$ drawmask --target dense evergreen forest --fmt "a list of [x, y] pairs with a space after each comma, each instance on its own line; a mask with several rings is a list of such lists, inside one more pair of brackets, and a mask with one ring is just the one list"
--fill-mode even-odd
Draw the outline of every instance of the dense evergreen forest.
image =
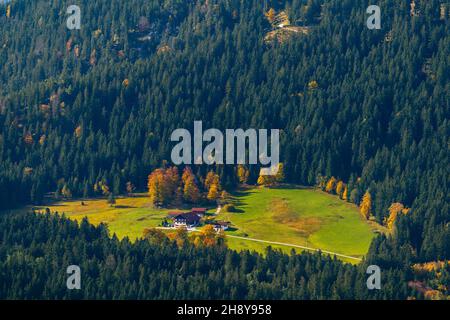
[[[372, 213], [380, 224], [387, 216], [392, 203], [401, 203], [410, 209], [407, 215], [399, 215], [395, 235], [388, 237], [379, 236], [372, 245], [367, 259], [388, 270], [387, 289], [373, 295], [379, 298], [405, 298], [411, 294], [406, 287], [411, 263], [450, 259], [449, 171], [450, 59], [450, 2], [417, 0], [414, 15], [407, 0], [377, 0], [382, 12], [382, 30], [369, 30], [366, 26], [368, 0], [292, 0], [288, 1], [234, 0], [177, 0], [77, 1], [81, 9], [81, 30], [68, 30], [66, 8], [73, 3], [65, 1], [16, 0], [0, 8], [0, 208], [5, 209], [28, 203], [41, 204], [48, 191], [59, 195], [64, 189], [74, 196], [96, 196], [95, 183], [107, 183], [115, 194], [125, 193], [127, 181], [144, 190], [149, 172], [170, 160], [170, 135], [175, 128], [191, 128], [194, 120], [202, 120], [205, 128], [281, 128], [281, 157], [288, 182], [314, 186], [321, 177], [334, 177], [347, 183], [350, 200], [358, 205], [367, 190], [372, 195]], [[91, 276], [112, 277], [104, 280], [120, 290], [116, 292], [106, 285], [85, 287], [80, 296], [105, 298], [118, 297], [174, 298], [197, 297], [236, 298], [371, 298], [368, 292], [358, 291], [363, 266], [353, 267], [326, 258], [310, 255], [288, 257], [271, 251], [265, 258], [249, 253], [233, 253], [223, 248], [178, 250], [169, 246], [163, 248], [142, 242], [134, 244], [107, 239], [104, 227], [95, 228], [84, 224], [78, 230], [69, 220], [2, 217], [0, 254], [2, 263], [0, 297], [39, 297], [38, 288], [46, 287], [41, 297], [66, 297], [41, 274], [50, 274], [63, 257], [72, 255], [88, 268]], [[268, 9], [288, 12], [290, 23], [308, 30], [268, 41], [265, 35], [273, 29], [267, 16]], [[218, 166], [214, 168], [196, 167], [198, 176], [213, 168], [219, 174], [226, 189], [237, 185], [236, 167]], [[165, 270], [158, 281], [166, 283], [164, 292], [141, 283], [155, 275], [156, 270]], [[153, 254], [167, 257], [167, 265], [152, 259], [159, 269], [151, 270], [145, 263]], [[173, 268], [193, 275], [184, 283], [176, 282]], [[214, 282], [224, 290], [213, 296], [204, 281]], [[18, 289], [30, 274], [36, 274], [28, 289]], [[119, 262], [106, 273], [109, 253]], [[130, 282], [126, 282], [114, 273], [128, 269]], [[259, 167], [251, 167], [250, 182], [256, 182]], [[306, 280], [307, 286], [288, 287], [290, 277], [298, 284]], [[16, 279], [10, 279], [7, 272], [24, 269]], [[201, 275], [194, 272], [206, 267], [216, 271]], [[221, 275], [227, 267], [233, 270], [231, 279]], [[270, 276], [273, 272], [284, 275], [277, 282]], [[12, 256], [11, 246], [19, 248]], [[199, 264], [187, 270], [189, 263]], [[346, 281], [335, 281], [337, 275]]]
[[[268, 249], [265, 257], [246, 251], [239, 253], [228, 249], [224, 246], [196, 247], [186, 242], [180, 249], [175, 242], [166, 240], [159, 243], [145, 240], [131, 243], [126, 239], [121, 241], [109, 237], [105, 225], [94, 227], [85, 220], [78, 226], [76, 222], [53, 215], [40, 216], [30, 215], [0, 216], [0, 236], [3, 244], [0, 248], [0, 299], [77, 299], [81, 298], [90, 299], [356, 299], [403, 299], [408, 293], [406, 272], [390, 271], [382, 276], [387, 280], [383, 290], [367, 291], [365, 268], [366, 264], [356, 267], [349, 264], [343, 264], [329, 257], [316, 254], [288, 255]], [[83, 269], [81, 290], [67, 290], [65, 286], [67, 277], [66, 268], [72, 264], [78, 264]]]

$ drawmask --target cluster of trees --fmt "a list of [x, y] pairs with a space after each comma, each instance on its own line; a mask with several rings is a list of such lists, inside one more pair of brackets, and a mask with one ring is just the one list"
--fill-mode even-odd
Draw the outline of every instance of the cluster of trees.
[[[185, 203], [197, 204], [205, 201], [226, 203], [228, 198], [228, 193], [222, 188], [219, 174], [214, 171], [208, 171], [204, 178], [201, 173], [194, 174], [190, 166], [184, 167], [183, 172], [180, 179], [178, 167], [172, 165], [171, 167], [159, 168], [152, 171], [147, 180], [147, 188], [151, 203], [155, 206], [179, 206]], [[268, 186], [272, 186], [283, 182], [285, 178], [284, 173], [284, 165], [280, 163], [276, 174], [272, 175], [264, 175], [260, 174], [257, 180], [257, 185]], [[249, 169], [243, 165], [238, 165], [236, 171], [236, 178], [239, 183], [243, 184], [247, 184], [249, 177]]]
[[182, 248], [185, 244], [189, 243], [197, 247], [226, 246], [226, 238], [225, 234], [221, 231], [217, 233], [212, 224], [207, 224], [201, 228], [199, 232], [189, 234], [186, 228], [177, 228], [176, 231], [168, 233], [167, 234], [160, 230], [153, 228], [145, 229], [143, 233], [144, 238], [150, 241], [150, 243], [157, 245], [168, 245], [172, 241], [177, 243], [178, 247]]
[[393, 232], [395, 228], [395, 223], [399, 214], [407, 215], [410, 210], [410, 209], [405, 207], [402, 203], [397, 202], [390, 205], [389, 210], [389, 215], [385, 220], [385, 224], [390, 231]]
[[[364, 194], [361, 200], [357, 199], [358, 189], [352, 185], [350, 187], [350, 197], [349, 194], [349, 186], [341, 180], [337, 179], [333, 176], [327, 180], [325, 177], [319, 176], [317, 180], [319, 187], [324, 191], [328, 193], [337, 195], [341, 199], [347, 201], [353, 202], [359, 205], [362, 216], [366, 219], [370, 219], [373, 215], [373, 206], [372, 197], [368, 189]], [[358, 178], [356, 183], [361, 180]]]
[[[381, 261], [369, 261], [358, 266], [343, 263], [326, 255], [308, 253], [287, 255], [269, 248], [264, 255], [249, 251], [237, 252], [229, 249], [211, 236], [207, 229], [195, 243], [185, 240], [187, 236], [183, 231], [173, 240], [154, 230], [147, 233], [147, 238], [132, 243], [126, 238], [121, 240], [109, 235], [106, 225], [92, 226], [85, 219], [78, 224], [66, 218], [48, 214], [42, 215], [29, 214], [17, 215], [1, 214], [0, 219], [0, 237], [2, 241], [0, 248], [0, 299], [208, 299], [375, 299], [421, 297], [409, 289], [406, 283], [407, 266], [402, 273]], [[383, 290], [367, 290], [366, 282], [367, 278], [366, 269], [370, 262], [382, 263], [383, 271]], [[68, 290], [66, 286], [67, 275], [66, 270], [69, 265], [78, 265], [81, 270], [81, 290]]]
[[276, 174], [268, 175], [264, 175], [260, 174], [258, 178], [257, 183], [259, 185], [266, 186], [270, 186], [283, 182], [285, 178], [284, 172], [284, 168], [283, 163], [279, 163], [277, 167], [277, 169]]
[[[137, 190], [145, 190], [148, 172], [160, 167], [171, 155], [170, 135], [177, 127], [190, 128], [195, 119], [212, 128], [281, 128], [280, 158], [284, 165], [285, 182], [314, 186], [318, 174], [347, 182], [347, 198], [359, 205], [368, 190], [371, 204], [364, 204], [364, 211], [380, 223], [390, 216], [389, 207], [398, 202], [409, 208], [408, 214], [396, 214], [395, 236], [377, 239], [370, 251], [399, 266], [411, 262], [450, 258], [449, 193], [448, 167], [450, 158], [448, 146], [450, 54], [450, 27], [448, 19], [440, 19], [440, 1], [422, 1], [417, 4], [420, 15], [411, 16], [408, 0], [380, 0], [377, 4], [383, 8], [383, 26], [380, 31], [365, 28], [367, 0], [301, 0], [271, 1], [247, 0], [181, 0], [79, 1], [83, 17], [81, 30], [68, 30], [65, 23], [68, 1], [21, 0], [0, 6], [0, 11], [9, 13], [0, 17], [0, 209], [27, 203], [41, 203], [48, 192], [76, 197], [103, 194], [95, 185], [102, 181], [114, 195], [126, 192], [131, 181]], [[288, 13], [291, 22], [311, 26], [307, 35], [299, 34], [282, 43], [265, 44], [264, 36], [272, 27], [264, 14], [270, 8]], [[235, 168], [227, 166], [202, 166], [196, 176], [206, 176], [208, 171], [217, 172], [223, 189], [230, 189], [241, 181], [256, 185], [260, 167], [250, 165], [237, 176]], [[204, 186], [194, 180], [200, 190]]]
[[[356, 189], [351, 189], [349, 197], [349, 188], [347, 184], [340, 180], [338, 180], [334, 177], [332, 177], [327, 180], [325, 177], [319, 176], [318, 179], [318, 186], [324, 191], [328, 193], [338, 195], [341, 200], [350, 201], [355, 203], [359, 203], [360, 211], [362, 215], [365, 219], [369, 219], [373, 217], [372, 212], [373, 204], [372, 197], [369, 190], [365, 192], [362, 198], [359, 202], [355, 199]], [[389, 215], [384, 218], [383, 223], [392, 233], [395, 228], [395, 224], [397, 217], [400, 213], [407, 215], [410, 209], [405, 207], [401, 202], [392, 203], [388, 209]], [[357, 178], [357, 183], [359, 180]]]
[[215, 201], [222, 197], [223, 192], [220, 183], [220, 178], [218, 174], [213, 171], [209, 171], [205, 178], [197, 177], [187, 165], [184, 169], [180, 180], [177, 166], [155, 169], [148, 177], [148, 191], [151, 203], [156, 206], [166, 206], [171, 204], [176, 206], [180, 206], [184, 202], [195, 204], [206, 200], [211, 201]]

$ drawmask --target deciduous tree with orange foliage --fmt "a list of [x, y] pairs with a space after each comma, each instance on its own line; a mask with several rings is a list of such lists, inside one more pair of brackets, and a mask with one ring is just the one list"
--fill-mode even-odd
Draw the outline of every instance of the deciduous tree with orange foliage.
[[331, 177], [328, 181], [325, 188], [325, 191], [329, 193], [333, 193], [335, 191], [337, 180], [335, 177]]
[[154, 170], [148, 177], [148, 184], [147, 184], [150, 200], [152, 204], [158, 206], [162, 205], [166, 205], [173, 201], [176, 197], [179, 186], [179, 180], [178, 169], [175, 167], [170, 167], [172, 168], [162, 169], [162, 168]]
[[214, 201], [218, 199], [220, 195], [218, 187], [216, 184], [213, 184], [209, 189], [207, 196], [207, 199], [211, 201]]
[[345, 184], [344, 190], [342, 195], [342, 199], [348, 201], [349, 197], [348, 199], [348, 188]]
[[270, 23], [273, 23], [276, 15], [276, 11], [272, 8], [270, 8], [266, 14], [265, 14], [267, 18]]
[[214, 171], [209, 171], [205, 179], [204, 186], [205, 184], [205, 189], [207, 190], [213, 185], [219, 186], [220, 180], [219, 175], [213, 172]]
[[183, 198], [187, 201], [193, 203], [197, 203], [200, 199], [200, 193], [195, 181], [195, 177], [190, 168], [191, 167], [186, 167], [183, 172], [182, 178], [183, 186]]
[[341, 199], [343, 198], [343, 194], [345, 186], [345, 184], [341, 181], [339, 181], [336, 185], [336, 193]]
[[212, 171], [209, 171], [205, 180], [205, 188], [207, 191], [207, 199], [211, 201], [214, 201], [218, 199], [220, 195], [220, 190], [221, 188], [219, 175], [215, 173]]
[[200, 233], [195, 236], [194, 243], [195, 246], [210, 246], [208, 247], [224, 244], [225, 242], [225, 236], [223, 232], [216, 232], [212, 224], [207, 224], [201, 229]]
[[401, 203], [397, 202], [396, 203], [392, 203], [388, 210], [389, 212], [389, 217], [387, 218], [387, 222], [386, 224], [388, 228], [391, 232], [394, 231], [395, 222], [399, 213], [405, 214], [406, 215], [408, 213], [409, 209], [404, 207], [405, 206]]
[[367, 219], [369, 219], [370, 216], [372, 212], [371, 213], [372, 207], [372, 198], [369, 191], [367, 190], [362, 199], [362, 201], [360, 205], [360, 211], [363, 216]]
[[193, 203], [197, 203], [200, 199], [200, 193], [198, 188], [193, 178], [186, 180], [183, 191], [183, 196], [186, 201]]
[[249, 170], [243, 165], [238, 165], [237, 173], [238, 179], [241, 184], [246, 184], [248, 180], [249, 176]]
[[148, 180], [148, 191], [151, 203], [156, 206], [160, 206], [167, 203], [169, 199], [168, 200], [167, 187], [167, 183], [165, 179], [164, 169], [156, 169], [149, 175]]
[[144, 238], [148, 240], [153, 244], [161, 244], [168, 240], [168, 238], [164, 232], [155, 228], [145, 228], [143, 234]]
[[168, 234], [169, 239], [176, 241], [177, 245], [180, 247], [181, 247], [188, 241], [189, 241], [188, 233], [187, 229], [182, 227], [183, 228], [177, 228], [177, 230], [175, 232]]
[[201, 232], [203, 239], [203, 244], [206, 246], [214, 246], [216, 243], [216, 232], [213, 226], [214, 225], [207, 225], [202, 228]]

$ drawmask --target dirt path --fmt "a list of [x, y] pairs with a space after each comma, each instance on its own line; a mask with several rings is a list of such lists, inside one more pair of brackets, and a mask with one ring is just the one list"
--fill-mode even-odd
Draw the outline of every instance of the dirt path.
[[345, 258], [360, 261], [363, 259], [341, 254], [334, 252], [324, 250], [293, 244], [278, 242], [264, 240], [252, 238], [244, 237], [229, 235], [227, 233], [226, 237], [234, 238], [244, 240], [252, 241], [270, 244], [277, 245], [287, 246], [299, 248], [304, 250], [313, 251], [320, 251], [327, 254], [334, 255]]
[[[226, 234], [226, 237], [239, 239], [244, 240], [251, 241], [276, 245], [286, 246], [298, 248], [305, 250], [317, 252], [318, 251], [331, 255], [336, 255], [336, 256], [354, 260], [361, 261], [362, 261], [362, 259], [342, 254], [325, 250], [308, 247], [294, 244], [286, 243], [271, 241], [264, 240], [246, 237], [243, 237]], [[172, 230], [174, 229], [172, 228], [162, 227], [158, 227], [155, 229]], [[188, 232], [197, 232], [198, 230], [194, 228], [195, 229], [189, 229]]]

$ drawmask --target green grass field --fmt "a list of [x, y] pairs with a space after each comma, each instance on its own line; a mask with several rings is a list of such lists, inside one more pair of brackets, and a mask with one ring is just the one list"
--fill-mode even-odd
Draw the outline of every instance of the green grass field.
[[[375, 234], [375, 228], [382, 232], [381, 227], [370, 226], [360, 215], [356, 206], [341, 200], [336, 197], [323, 192], [311, 189], [272, 189], [262, 188], [245, 190], [235, 194], [235, 203], [238, 213], [221, 213], [218, 218], [231, 221], [237, 230], [229, 232], [231, 234], [266, 240], [293, 244], [325, 250], [356, 257], [362, 257], [368, 250], [371, 241]], [[233, 239], [231, 247], [238, 248], [250, 245], [245, 240]]]
[[[231, 221], [233, 228], [226, 234], [320, 249], [360, 258], [365, 255], [375, 234], [375, 230], [382, 231], [382, 227], [368, 224], [360, 215], [356, 206], [341, 200], [334, 196], [313, 189], [289, 188], [272, 189], [264, 188], [253, 188], [240, 191], [233, 194], [233, 202], [238, 212], [229, 213], [221, 212], [216, 219]], [[145, 194], [132, 197], [118, 198], [115, 207], [108, 205], [105, 199], [83, 200], [84, 206], [80, 200], [67, 201], [37, 208], [42, 210], [47, 207], [53, 212], [63, 213], [69, 218], [80, 221], [85, 215], [91, 223], [96, 224], [103, 222], [107, 223], [111, 234], [115, 233], [120, 238], [127, 236], [133, 240], [142, 236], [144, 228], [157, 227], [168, 212], [176, 209], [154, 209]], [[227, 241], [230, 248], [238, 250], [255, 250], [263, 253], [268, 244], [229, 237]], [[273, 248], [281, 249], [288, 254], [293, 249], [297, 252], [303, 250], [286, 245], [272, 245]]]
[[[53, 212], [63, 213], [70, 218], [79, 221], [85, 217], [87, 217], [91, 223], [96, 224], [103, 222], [107, 223], [111, 234], [115, 233], [120, 238], [127, 236], [133, 240], [142, 236], [144, 228], [155, 227], [159, 226], [163, 218], [167, 217], [167, 212], [175, 210], [173, 209], [168, 210], [152, 208], [148, 197], [144, 195], [136, 195], [135, 197], [119, 198], [116, 199], [116, 205], [112, 208], [106, 201], [106, 199], [82, 200], [67, 201], [47, 206], [40, 207], [36, 208], [42, 210], [48, 207]], [[80, 205], [83, 200], [84, 205]]]

